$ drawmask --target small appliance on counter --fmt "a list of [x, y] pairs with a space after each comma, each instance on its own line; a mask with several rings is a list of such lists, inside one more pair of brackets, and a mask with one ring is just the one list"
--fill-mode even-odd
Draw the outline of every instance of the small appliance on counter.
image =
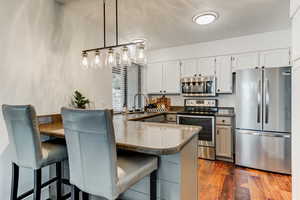
[[216, 77], [214, 76], [193, 76], [195, 77], [190, 77], [182, 78], [181, 81], [181, 89], [182, 95], [187, 97], [206, 96], [216, 96]]
[[149, 99], [149, 104], [145, 107], [145, 111], [150, 112], [165, 112], [170, 110], [171, 104], [171, 99], [166, 97], [163, 95], [162, 97], [154, 98]]
[[211, 160], [215, 160], [216, 156], [215, 143], [216, 116], [217, 112], [218, 114], [217, 99], [205, 99], [201, 100], [197, 99], [185, 99], [184, 108], [184, 112], [177, 112], [177, 123], [187, 125], [201, 126], [202, 130], [198, 134], [198, 157]]

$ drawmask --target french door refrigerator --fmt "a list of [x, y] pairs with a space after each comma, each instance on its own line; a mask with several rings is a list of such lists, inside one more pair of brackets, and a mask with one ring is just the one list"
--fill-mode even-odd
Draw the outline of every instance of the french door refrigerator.
[[237, 165], [253, 168], [280, 173], [291, 174], [291, 67], [282, 67], [280, 68], [263, 68], [240, 70], [236, 72], [236, 93], [237, 97], [236, 108], [235, 160]]

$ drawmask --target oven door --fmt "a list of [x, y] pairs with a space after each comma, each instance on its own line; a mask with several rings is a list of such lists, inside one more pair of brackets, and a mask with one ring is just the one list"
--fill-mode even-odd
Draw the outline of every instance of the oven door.
[[201, 126], [202, 128], [198, 135], [198, 144], [202, 146], [206, 146], [213, 147], [215, 146], [215, 116], [203, 116], [185, 115], [177, 115], [177, 124], [190, 125], [197, 126]]

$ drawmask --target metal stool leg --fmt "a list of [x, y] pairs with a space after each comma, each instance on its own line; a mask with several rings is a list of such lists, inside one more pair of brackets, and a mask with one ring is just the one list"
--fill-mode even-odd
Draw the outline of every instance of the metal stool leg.
[[62, 175], [61, 162], [57, 162], [59, 163], [56, 163], [56, 176], [58, 179], [56, 182], [56, 190], [57, 200], [60, 200], [62, 196]]
[[36, 169], [38, 170], [34, 170], [34, 190], [33, 199], [36, 200], [40, 200], [41, 198], [41, 191], [42, 187], [41, 184], [42, 170], [40, 169]]
[[12, 170], [11, 187], [11, 194], [10, 199], [13, 200], [17, 200], [18, 190], [19, 174], [19, 166], [14, 163], [12, 163]]
[[89, 200], [89, 194], [85, 192], [82, 192], [82, 199], [85, 200]]
[[150, 176], [150, 200], [157, 200], [157, 170], [156, 170], [152, 172]]
[[76, 186], [72, 185], [71, 198], [71, 200], [79, 200], [79, 190]]

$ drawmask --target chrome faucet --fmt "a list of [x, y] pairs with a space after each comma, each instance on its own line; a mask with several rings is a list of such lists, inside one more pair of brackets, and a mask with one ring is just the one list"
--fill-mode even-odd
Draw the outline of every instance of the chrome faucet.
[[[147, 99], [148, 99], [145, 94], [141, 93], [137, 93], [136, 95], [135, 93], [134, 100], [134, 104], [133, 109], [134, 111], [138, 110], [136, 107], [136, 97], [140, 96], [143, 97], [144, 97], [145, 106], [147, 103]], [[140, 110], [144, 110], [141, 108], [142, 106], [138, 109]]]

